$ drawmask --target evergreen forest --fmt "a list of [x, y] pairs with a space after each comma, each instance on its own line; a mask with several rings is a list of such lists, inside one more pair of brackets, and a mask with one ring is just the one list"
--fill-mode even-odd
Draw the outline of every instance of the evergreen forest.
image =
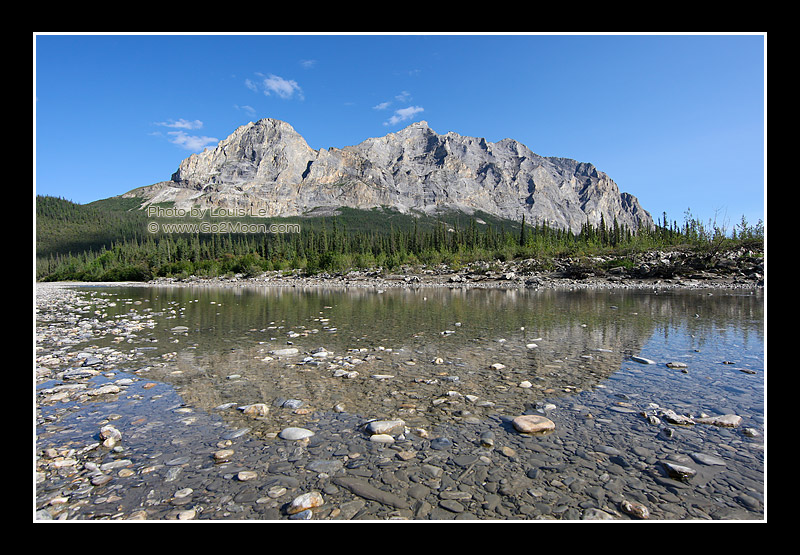
[[751, 224], [744, 219], [730, 228], [712, 221], [703, 224], [687, 209], [680, 224], [663, 214], [654, 228], [641, 228], [635, 232], [615, 222], [600, 221], [599, 225], [584, 224], [579, 233], [552, 228], [544, 223], [502, 220], [480, 212], [471, 215], [453, 213], [436, 216], [403, 214], [388, 208], [365, 210], [342, 208], [335, 214], [293, 218], [269, 219], [269, 223], [298, 223], [300, 230], [294, 233], [151, 233], [148, 229], [148, 217], [135, 199], [112, 198], [83, 205], [59, 197], [36, 196], [36, 252], [35, 273], [37, 281], [144, 281], [159, 277], [191, 277], [256, 276], [266, 271], [300, 272], [306, 275], [380, 269], [388, 272], [404, 266], [422, 267], [446, 264], [455, 269], [474, 261], [535, 259], [542, 268], [553, 258], [610, 255], [628, 258], [649, 250], [677, 248], [721, 251], [743, 247], [763, 253], [764, 235], [763, 221]]

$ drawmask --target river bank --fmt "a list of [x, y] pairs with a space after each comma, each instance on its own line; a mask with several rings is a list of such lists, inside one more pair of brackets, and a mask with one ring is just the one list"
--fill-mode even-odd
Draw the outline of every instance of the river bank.
[[756, 289], [764, 287], [764, 258], [751, 251], [742, 249], [722, 255], [710, 253], [701, 254], [680, 250], [647, 252], [633, 257], [600, 256], [585, 258], [559, 258], [542, 261], [528, 259], [508, 261], [474, 262], [456, 267], [442, 264], [432, 267], [403, 267], [391, 272], [381, 268], [309, 275], [299, 271], [270, 271], [256, 276], [234, 275], [210, 278], [193, 276], [183, 277], [163, 277], [150, 280], [151, 284], [183, 283], [197, 285], [337, 286], [382, 288], [399, 287], [517, 288], [537, 289], [628, 289], [643, 288], [688, 289], [724, 288], [737, 289]]

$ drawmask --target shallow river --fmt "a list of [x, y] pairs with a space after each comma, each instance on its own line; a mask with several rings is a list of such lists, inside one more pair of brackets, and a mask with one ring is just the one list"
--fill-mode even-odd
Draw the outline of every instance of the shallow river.
[[[36, 518], [72, 519], [383, 520], [635, 519], [666, 520], [764, 519], [765, 360], [763, 294], [749, 291], [543, 291], [428, 288], [387, 290], [161, 286], [52, 288], [40, 285], [37, 297]], [[556, 424], [551, 434], [519, 434], [510, 421], [521, 414], [540, 414]], [[380, 443], [364, 429], [369, 420], [402, 420], [403, 424]], [[291, 500], [311, 491], [320, 493], [322, 505], [292, 515]], [[115, 445], [101, 445], [103, 426], [113, 426], [121, 435]], [[278, 435], [288, 427], [311, 431], [312, 436], [295, 441]], [[711, 417], [737, 415], [734, 427], [717, 425]], [[222, 449], [233, 451], [222, 462], [213, 456]], [[668, 415], [692, 419], [678, 425]], [[674, 468], [689, 469], [679, 478]]]

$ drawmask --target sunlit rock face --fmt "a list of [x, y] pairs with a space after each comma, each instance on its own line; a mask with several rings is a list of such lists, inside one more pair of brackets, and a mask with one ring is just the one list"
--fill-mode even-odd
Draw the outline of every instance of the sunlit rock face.
[[171, 202], [175, 208], [220, 208], [246, 210], [264, 216], [296, 216], [344, 206], [354, 208], [390, 207], [403, 212], [417, 211], [429, 214], [454, 210], [471, 214], [478, 210], [502, 218], [534, 224], [545, 222], [552, 227], [579, 232], [583, 224], [599, 225], [602, 218], [610, 228], [614, 221], [634, 231], [641, 226], [653, 226], [652, 218], [633, 195], [620, 192], [615, 182], [591, 164], [564, 158], [539, 156], [519, 142], [508, 138], [494, 143], [449, 132], [440, 136], [423, 121], [382, 137], [368, 138], [356, 146], [314, 150], [288, 123], [268, 118], [241, 126], [216, 146], [185, 158], [170, 180], [137, 189], [122, 196], [143, 198], [143, 205]]

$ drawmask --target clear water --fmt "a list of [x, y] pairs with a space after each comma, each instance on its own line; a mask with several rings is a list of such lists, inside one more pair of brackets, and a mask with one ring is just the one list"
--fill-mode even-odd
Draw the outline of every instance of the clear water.
[[[684, 414], [737, 414], [744, 419], [736, 431], [707, 426], [690, 438], [698, 450], [752, 448], [740, 431], [749, 427], [764, 435], [766, 374], [763, 294], [749, 291], [541, 291], [426, 288], [377, 290], [365, 288], [148, 287], [82, 287], [86, 296], [78, 315], [71, 320], [40, 307], [40, 329], [91, 322], [71, 345], [44, 349], [80, 351], [94, 346], [122, 354], [115, 379], [130, 375], [141, 379], [129, 395], [152, 396], [148, 403], [119, 402], [113, 411], [135, 421], [138, 415], [158, 421], [157, 414], [188, 406], [194, 414], [209, 414], [209, 434], [218, 437], [220, 426], [233, 430], [247, 427], [259, 438], [288, 426], [304, 426], [335, 410], [367, 419], [402, 418], [411, 427], [455, 426], [501, 415], [514, 416], [549, 403], [565, 413], [593, 418], [594, 426], [575, 435], [578, 441], [608, 445], [612, 432], [617, 442], [636, 441], [645, 425], [637, 413], [654, 404]], [[109, 411], [82, 407], [62, 419], [61, 441], [65, 430], [78, 440]], [[266, 403], [274, 408], [266, 418], [254, 420], [237, 411], [218, 408], [228, 404]], [[126, 448], [157, 452], [156, 434], [127, 437]], [[276, 399], [300, 399], [305, 410], [274, 410]], [[115, 335], [107, 330], [124, 322], [145, 324], [131, 333]], [[299, 355], [284, 357], [270, 354], [272, 350], [297, 347]], [[687, 364], [685, 370], [666, 367], [671, 360]], [[325, 358], [309, 356], [320, 347], [329, 353]], [[175, 443], [180, 432], [172, 429], [167, 441]], [[656, 364], [642, 364], [631, 357], [649, 358]], [[44, 416], [65, 406], [43, 407]], [[146, 382], [158, 384], [150, 390], [139, 389]]]
[[[464, 290], [435, 289], [389, 290], [379, 293], [373, 290], [309, 289], [129, 287], [89, 290], [97, 304], [86, 308], [103, 322], [138, 317], [156, 323], [126, 342], [98, 341], [124, 351], [138, 348], [149, 359], [159, 360], [161, 379], [181, 384], [184, 397], [194, 392], [208, 410], [217, 402], [233, 397], [242, 380], [248, 380], [249, 396], [236, 402], [270, 402], [272, 397], [304, 397], [309, 405], [321, 408], [345, 401], [352, 410], [369, 416], [384, 388], [349, 391], [354, 382], [330, 377], [329, 364], [337, 356], [371, 359], [353, 369], [361, 376], [395, 375], [395, 382], [413, 390], [414, 380], [457, 375], [464, 393], [468, 382], [474, 394], [518, 411], [535, 397], [562, 396], [593, 389], [609, 380], [625, 382], [634, 394], [665, 406], [677, 403], [700, 410], [732, 412], [758, 420], [763, 419], [765, 374], [763, 296], [744, 292], [688, 292]], [[311, 364], [303, 362], [303, 355], [321, 347], [332, 354]], [[535, 386], [521, 396], [502, 389], [527, 380]], [[271, 350], [298, 347], [299, 356], [267, 358]], [[670, 360], [687, 363], [687, 373], [664, 367]], [[631, 355], [652, 359], [657, 365], [644, 365], [631, 361]], [[495, 362], [506, 366], [500, 370], [490, 368]]]

